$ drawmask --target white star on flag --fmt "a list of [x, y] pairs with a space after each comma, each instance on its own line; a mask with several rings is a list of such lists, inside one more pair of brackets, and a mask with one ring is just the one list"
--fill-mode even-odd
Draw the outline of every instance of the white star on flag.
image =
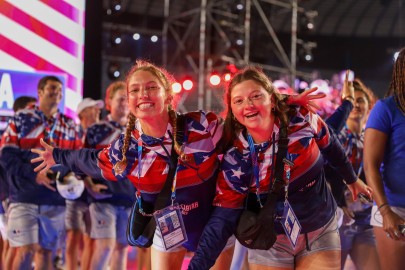
[[233, 177], [238, 177], [236, 178], [240, 179], [240, 176], [246, 174], [244, 173], [239, 169], [241, 169], [240, 166], [238, 170], [235, 170], [231, 169], [233, 173]]

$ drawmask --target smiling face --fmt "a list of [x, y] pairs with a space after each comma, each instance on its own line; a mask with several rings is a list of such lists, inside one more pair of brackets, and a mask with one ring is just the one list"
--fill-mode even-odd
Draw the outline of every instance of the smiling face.
[[271, 112], [272, 108], [272, 96], [260, 84], [253, 80], [247, 80], [237, 84], [232, 88], [230, 98], [230, 104], [233, 115], [239, 123], [245, 126], [252, 135], [254, 134], [267, 133], [274, 121], [274, 117]]
[[137, 118], [143, 120], [149, 120], [153, 121], [156, 117], [160, 117], [167, 114], [169, 103], [169, 99], [166, 93], [166, 91], [159, 79], [152, 74], [150, 71], [138, 70], [132, 74], [128, 81], [128, 94], [129, 108], [132, 114]]
[[98, 122], [100, 116], [101, 110], [99, 107], [95, 106], [91, 106], [84, 109], [80, 112], [78, 116], [81, 121], [86, 121], [90, 125], [94, 123]]
[[39, 102], [40, 106], [44, 106], [49, 107], [58, 106], [62, 99], [62, 85], [60, 82], [48, 79], [45, 84], [43, 88], [39, 89], [38, 90], [38, 94]]
[[110, 100], [109, 103], [110, 110], [112, 115], [114, 115], [118, 118], [125, 117], [127, 116], [129, 112], [127, 98], [125, 87], [120, 89], [116, 91]]
[[366, 95], [363, 91], [357, 90], [355, 90], [354, 94], [354, 106], [350, 114], [349, 115], [349, 119], [359, 121], [365, 121], [368, 115], [369, 111], [369, 102]]

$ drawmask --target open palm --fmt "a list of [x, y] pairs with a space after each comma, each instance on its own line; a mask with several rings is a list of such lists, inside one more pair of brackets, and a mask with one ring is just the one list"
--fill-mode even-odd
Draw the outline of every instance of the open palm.
[[41, 138], [40, 143], [44, 148], [43, 150], [41, 149], [31, 149], [32, 152], [38, 154], [38, 157], [31, 159], [31, 163], [41, 162], [34, 170], [35, 172], [39, 172], [42, 174], [46, 174], [46, 173], [52, 166], [56, 164], [54, 159], [53, 156], [53, 149], [55, 148], [48, 144], [42, 139]]

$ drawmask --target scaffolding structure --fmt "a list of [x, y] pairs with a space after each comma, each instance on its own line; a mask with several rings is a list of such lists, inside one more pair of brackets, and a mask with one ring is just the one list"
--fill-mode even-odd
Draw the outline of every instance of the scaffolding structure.
[[[297, 45], [300, 41], [297, 37], [298, 14], [306, 11], [298, 6], [298, 0], [199, 0], [185, 1], [181, 6], [177, 0], [159, 0], [164, 3], [161, 33], [162, 41], [162, 65], [172, 72], [177, 70], [179, 74], [195, 74], [198, 90], [191, 92], [183, 92], [177, 106], [180, 111], [186, 111], [198, 109], [219, 111], [223, 105], [221, 103], [223, 91], [211, 87], [207, 81], [207, 77], [213, 70], [222, 71], [227, 64], [233, 64], [239, 67], [250, 65], [259, 65], [265, 70], [275, 73], [288, 75], [290, 85], [294, 85], [296, 76], [309, 77], [308, 73], [297, 71], [296, 67], [297, 57]], [[282, 43], [272, 25], [270, 18], [286, 18], [291, 16], [291, 23], [290, 44]], [[105, 23], [103, 29], [120, 29], [128, 32], [132, 31], [151, 32], [146, 28]], [[260, 49], [254, 47], [253, 38], [259, 32], [262, 37], [267, 35], [268, 39], [260, 41]], [[261, 49], [265, 55], [264, 61], [253, 59], [252, 49], [256, 53]], [[266, 62], [269, 55], [275, 61]], [[283, 47], [290, 47], [290, 53]], [[126, 1], [124, 7], [130, 5]], [[152, 2], [148, 2], [149, 8]], [[252, 16], [258, 17], [253, 20]]]
[[[184, 58], [194, 74], [198, 74], [198, 84], [197, 109], [212, 110], [212, 91], [207, 82], [207, 74], [221, 64], [232, 63], [238, 66], [253, 65], [260, 65], [263, 69], [278, 73], [290, 75], [290, 83], [294, 82], [297, 75], [302, 76], [308, 76], [308, 74], [296, 70], [297, 54], [297, 18], [299, 12], [305, 12], [302, 8], [298, 7], [298, 0], [283, 1], [279, 0], [248, 0], [240, 1], [226, 0], [220, 1], [216, 0], [200, 0], [199, 6], [195, 6], [178, 14], [171, 14], [170, 0], [164, 0], [164, 19], [162, 35], [163, 48], [162, 63], [169, 69], [184, 64]], [[253, 9], [259, 15], [262, 23], [272, 41], [274, 50], [272, 51], [277, 57], [282, 65], [274, 65], [252, 61], [250, 56], [251, 48], [251, 34], [252, 30], [251, 18]], [[291, 41], [290, 54], [287, 53], [273, 28], [264, 7], [271, 5], [280, 7], [291, 13]], [[238, 48], [234, 46], [234, 33], [239, 33], [238, 40], [243, 45]], [[184, 102], [187, 97], [186, 94], [178, 104], [181, 109], [186, 110]], [[169, 44], [169, 36], [177, 42], [174, 51]], [[243, 6], [236, 12], [232, 9], [239, 4]]]

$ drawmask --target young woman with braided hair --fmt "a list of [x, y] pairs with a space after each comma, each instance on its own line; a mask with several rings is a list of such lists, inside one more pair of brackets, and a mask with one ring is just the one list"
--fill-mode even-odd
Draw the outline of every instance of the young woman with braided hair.
[[405, 229], [402, 229], [405, 223], [405, 182], [404, 178], [405, 172], [405, 62], [405, 48], [402, 48], [394, 65], [392, 79], [387, 93], [385, 98], [378, 101], [371, 111], [366, 126], [364, 141], [364, 168], [367, 181], [374, 191], [374, 198], [376, 205], [373, 206], [370, 223], [374, 226], [374, 231], [376, 239], [378, 253], [382, 269], [401, 269], [405, 263]]
[[[240, 216], [246, 204], [259, 209], [268, 197], [269, 189], [275, 181], [276, 153], [280, 149], [279, 140], [283, 123], [287, 128], [289, 142], [287, 148], [286, 163], [282, 173], [288, 183], [285, 196], [277, 197], [275, 208], [276, 215], [281, 218], [285, 212], [290, 219], [294, 211], [302, 229], [298, 230], [296, 225], [292, 231], [292, 225], [283, 231], [282, 222], [273, 222], [277, 238], [273, 247], [267, 250], [248, 249], [249, 269], [261, 270], [278, 269], [340, 269], [340, 242], [335, 214], [336, 204], [327, 186], [323, 169], [325, 159], [335, 166], [345, 180], [354, 198], [360, 193], [371, 195], [371, 189], [358, 179], [337, 138], [330, 132], [328, 127], [320, 117], [302, 106], [289, 106], [281, 95], [277, 93], [269, 78], [257, 67], [248, 67], [236, 74], [230, 82], [225, 96], [226, 114], [224, 129], [224, 136], [230, 144], [222, 159], [219, 176], [217, 180], [217, 192], [214, 201], [215, 209], [202, 234], [198, 248], [189, 265], [189, 270], [200, 270], [209, 269], [222, 249], [226, 241], [235, 231]], [[289, 244], [296, 239], [296, 247]], [[270, 230], [268, 226], [263, 226], [262, 230]], [[287, 230], [291, 234], [291, 238], [287, 237]]]
[[[66, 151], [52, 147], [43, 142], [44, 150], [33, 150], [40, 156], [32, 162], [42, 162], [35, 171], [44, 171], [56, 163], [64, 164], [74, 171], [78, 171], [95, 178], [101, 177], [105, 180], [118, 181], [128, 178], [136, 188], [136, 196], [145, 202], [153, 205], [165, 182], [169, 168], [172, 144], [179, 157], [176, 170], [176, 176], [173, 187], [172, 198], [180, 207], [188, 240], [180, 245], [166, 251], [159, 229], [156, 229], [152, 247], [152, 269], [165, 269], [172, 270], [180, 269], [186, 252], [196, 250], [200, 236], [210, 216], [212, 209], [212, 201], [215, 194], [217, 170], [219, 165], [218, 148], [223, 128], [223, 121], [211, 112], [192, 112], [184, 114], [183, 118], [185, 123], [184, 127], [177, 127], [177, 114], [172, 108], [173, 96], [171, 90], [172, 77], [162, 69], [146, 61], [137, 61], [135, 65], [129, 72], [126, 78], [128, 102], [130, 113], [126, 131], [108, 147], [98, 151], [87, 149], [76, 151]], [[224, 244], [225, 248], [215, 265], [214, 269], [228, 269], [231, 262], [234, 241], [231, 240]], [[317, 89], [311, 89], [291, 101], [313, 107], [312, 99], [322, 97], [318, 95], [307, 96]], [[183, 134], [183, 139], [178, 142], [177, 137], [178, 133]], [[182, 128], [185, 132], [177, 132], [176, 128]]]
[[[142, 199], [142, 203], [149, 203], [153, 205], [165, 182], [171, 160], [172, 142], [179, 157], [176, 170], [176, 177], [173, 185], [172, 200], [179, 205], [185, 228], [185, 232], [188, 240], [180, 245], [166, 251], [159, 229], [156, 229], [152, 247], [152, 269], [180, 269], [186, 252], [195, 250], [202, 231], [211, 213], [219, 161], [217, 150], [217, 146], [222, 134], [222, 121], [215, 114], [198, 111], [184, 114], [184, 136], [183, 141], [178, 143], [177, 137], [177, 114], [172, 107], [173, 96], [171, 91], [172, 77], [162, 69], [146, 61], [138, 61], [129, 72], [126, 79], [128, 103], [130, 113], [126, 131], [108, 147], [100, 150], [84, 149], [77, 151], [63, 151], [43, 143], [46, 151], [34, 151], [41, 156], [32, 162], [43, 161], [36, 171], [47, 168], [56, 163], [65, 164], [74, 170], [81, 172], [94, 178], [102, 178], [113, 181], [120, 181], [127, 178], [132, 182], [136, 189], [136, 196]], [[225, 248], [224, 254], [224, 260], [217, 260], [217, 269], [225, 269], [229, 267], [232, 256], [233, 241], [230, 241], [229, 248]]]

